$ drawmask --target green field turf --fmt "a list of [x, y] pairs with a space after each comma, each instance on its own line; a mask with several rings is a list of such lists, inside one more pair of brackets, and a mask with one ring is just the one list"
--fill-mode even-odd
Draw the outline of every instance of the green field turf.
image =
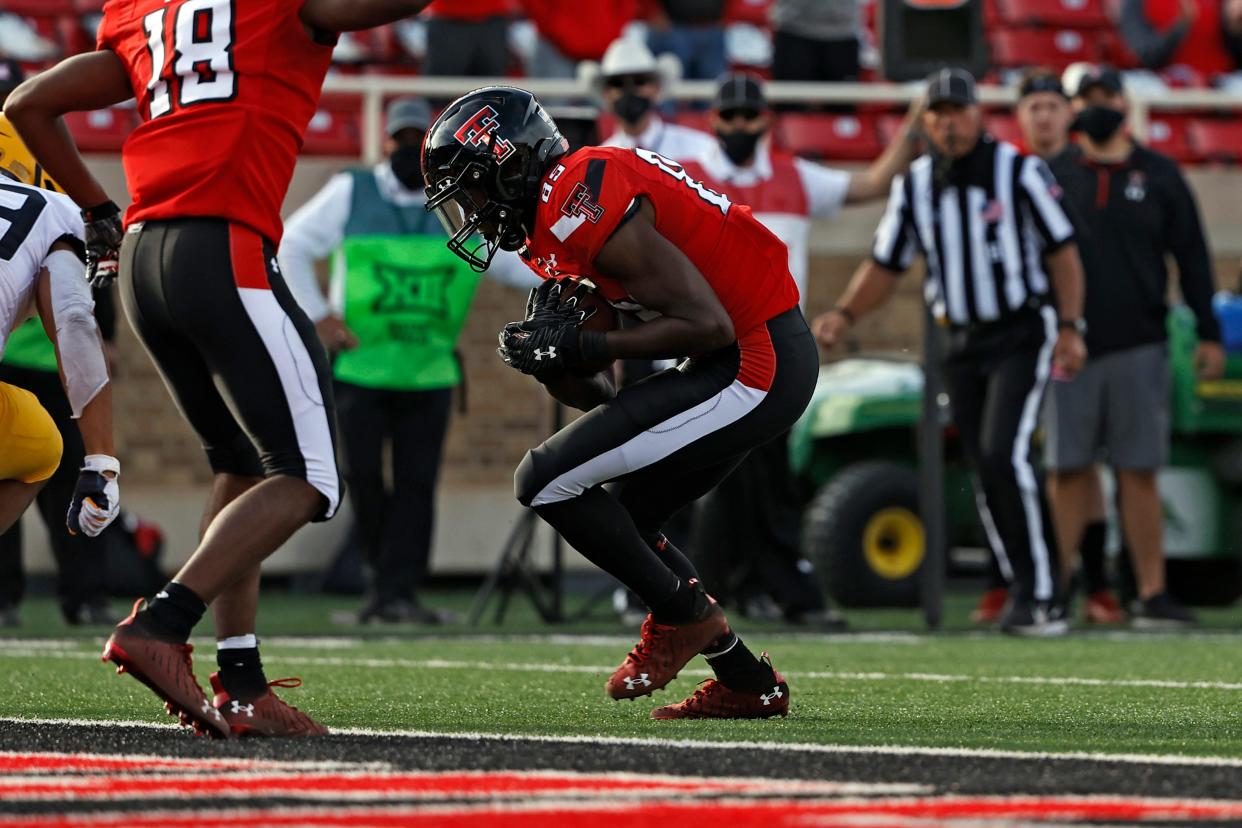
[[[794, 709], [789, 719], [764, 722], [652, 722], [647, 717], [653, 701], [613, 702], [603, 697], [604, 678], [623, 657], [635, 634], [606, 619], [571, 628], [598, 634], [574, 639], [561, 629], [539, 626], [521, 604], [502, 628], [450, 626], [434, 636], [412, 628], [358, 628], [329, 622], [330, 613], [355, 606], [351, 599], [274, 595], [264, 603], [261, 631], [270, 638], [263, 646], [269, 677], [302, 676], [307, 686], [283, 695], [331, 727], [556, 735], [597, 735], [881, 745], [901, 745], [1242, 757], [1242, 616], [1237, 609], [1204, 613], [1206, 629], [1188, 636], [1092, 632], [1057, 641], [1025, 641], [966, 631], [970, 595], [951, 598], [946, 633], [922, 635], [915, 612], [851, 613], [851, 623], [864, 634], [840, 637], [810, 636], [745, 620], [737, 625], [753, 649], [767, 648], [790, 681]], [[58, 623], [50, 601], [33, 601], [23, 608], [24, 627], [0, 637], [0, 717], [169, 721], [147, 689], [96, 661], [105, 630], [70, 631]], [[656, 702], [667, 703], [689, 694], [709, 670], [701, 660], [691, 664]], [[211, 642], [196, 640], [202, 682], [215, 664]], [[448, 594], [441, 602], [463, 606], [466, 596]]]

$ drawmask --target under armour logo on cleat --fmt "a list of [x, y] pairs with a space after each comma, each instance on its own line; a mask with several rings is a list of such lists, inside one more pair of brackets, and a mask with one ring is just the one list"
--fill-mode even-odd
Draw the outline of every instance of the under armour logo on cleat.
[[249, 704], [243, 705], [236, 700], [232, 700], [231, 704], [232, 706], [232, 712], [236, 714], [238, 713], [245, 712], [247, 716], [253, 718], [254, 704]]
[[218, 710], [212, 706], [210, 702], [204, 699], [201, 706], [201, 711], [204, 715], [209, 713], [217, 720], [222, 720], [222, 716]]
[[623, 679], [628, 690], [633, 690], [640, 685], [644, 687], [651, 686], [652, 683], [648, 676], [648, 673], [641, 673], [637, 678], [631, 677], [626, 677]]
[[545, 356], [550, 359], [555, 358], [556, 354], [556, 346], [549, 346], [547, 350], [541, 349], [536, 349], [534, 352], [535, 361], [542, 361]]
[[772, 694], [759, 694], [764, 706], [770, 705], [772, 701], [783, 697], [783, 693], [779, 686], [774, 686]]

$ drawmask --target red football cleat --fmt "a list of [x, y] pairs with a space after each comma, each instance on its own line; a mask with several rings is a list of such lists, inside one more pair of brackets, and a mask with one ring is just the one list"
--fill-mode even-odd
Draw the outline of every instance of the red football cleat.
[[1114, 596], [1108, 590], [1100, 590], [1087, 596], [1084, 606], [1084, 619], [1085, 623], [1108, 624], [1120, 624], [1126, 621], [1127, 616]]
[[649, 613], [642, 624], [640, 640], [606, 683], [606, 693], [616, 700], [645, 696], [665, 687], [691, 659], [714, 641], [729, 631], [727, 619], [717, 603], [709, 597], [708, 610], [700, 620], [684, 625], [666, 625], [657, 623]]
[[[732, 690], [715, 679], [706, 679], [690, 697], [676, 704], [658, 708], [652, 711], [651, 719], [757, 719], [789, 715], [789, 688], [782, 676], [773, 669], [774, 683], [770, 690], [757, 693], [749, 693]], [[760, 658], [770, 667], [772, 662], [765, 651]]]
[[993, 624], [999, 621], [1008, 600], [1008, 590], [1003, 587], [998, 587], [989, 590], [982, 595], [976, 609], [971, 613], [970, 620], [975, 623], [982, 624]]
[[[216, 672], [210, 675], [211, 686], [215, 692], [213, 704], [228, 724], [233, 734], [240, 737], [249, 736], [296, 738], [326, 735], [328, 730], [294, 707], [287, 704], [269, 690], [263, 695], [247, 704], [232, 699], [225, 690]], [[301, 686], [302, 682], [298, 677], [269, 682], [268, 687], [292, 688]]]
[[128, 673], [147, 686], [166, 702], [165, 709], [171, 715], [178, 717], [183, 725], [190, 726], [199, 734], [224, 739], [230, 738], [230, 730], [220, 713], [208, 700], [193, 674], [191, 645], [166, 642], [151, 636], [134, 623], [135, 616], [144, 601], [139, 599], [128, 617], [117, 625], [107, 642], [101, 660], [117, 663], [117, 674]]

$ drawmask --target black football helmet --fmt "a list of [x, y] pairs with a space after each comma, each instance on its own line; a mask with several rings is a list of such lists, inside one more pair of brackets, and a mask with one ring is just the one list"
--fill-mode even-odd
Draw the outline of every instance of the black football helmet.
[[[551, 165], [568, 152], [568, 144], [553, 120], [530, 92], [519, 88], [498, 86], [477, 89], [451, 103], [428, 130], [423, 146], [422, 162], [427, 198], [426, 209], [436, 214], [450, 237], [446, 246], [480, 273], [487, 268], [498, 249], [517, 251], [524, 246], [538, 202], [540, 182]], [[472, 240], [476, 233], [483, 239]]]

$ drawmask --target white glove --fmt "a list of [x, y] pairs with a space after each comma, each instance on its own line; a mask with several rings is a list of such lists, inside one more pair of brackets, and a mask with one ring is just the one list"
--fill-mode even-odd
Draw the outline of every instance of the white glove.
[[67, 527], [70, 534], [76, 535], [79, 530], [91, 538], [97, 536], [119, 515], [119, 483], [120, 465], [116, 458], [106, 455], [87, 455], [79, 476], [67, 516]]

